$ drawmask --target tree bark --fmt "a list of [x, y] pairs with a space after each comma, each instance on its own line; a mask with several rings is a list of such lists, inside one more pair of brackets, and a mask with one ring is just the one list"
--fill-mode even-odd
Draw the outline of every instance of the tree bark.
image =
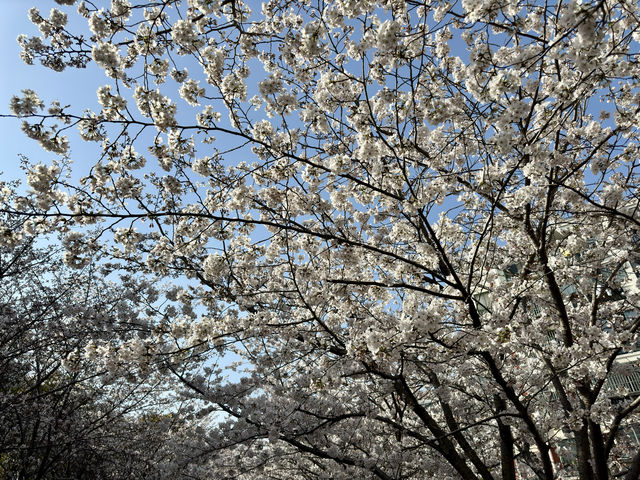
[[577, 459], [578, 464], [577, 466], [580, 480], [594, 480], [593, 470], [591, 464], [591, 459], [589, 442], [588, 437], [588, 429], [586, 420], [583, 420], [581, 428], [574, 432], [574, 436], [576, 445]]
[[[505, 424], [498, 416], [497, 421], [500, 438], [501, 458], [501, 464], [502, 480], [516, 480], [516, 475], [514, 449], [514, 438], [510, 426]], [[504, 401], [498, 394], [495, 397], [496, 410], [498, 414], [506, 410], [506, 406]]]

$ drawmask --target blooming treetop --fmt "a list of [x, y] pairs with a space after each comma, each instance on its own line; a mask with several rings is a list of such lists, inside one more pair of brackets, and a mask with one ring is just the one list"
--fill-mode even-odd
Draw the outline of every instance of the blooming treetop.
[[[168, 294], [206, 315], [191, 315], [155, 330], [155, 341], [162, 345], [170, 333], [183, 351], [235, 353], [253, 367], [241, 381], [223, 383], [200, 369], [179, 368], [180, 354], [168, 366], [192, 395], [228, 416], [202, 437], [199, 471], [244, 478], [555, 478], [605, 479], [634, 472], [640, 461], [624, 431], [640, 402], [623, 389], [612, 390], [606, 380], [627, 367], [617, 359], [636, 342], [638, 326], [638, 236], [639, 14], [637, 2], [625, 0], [534, 2], [507, 0], [267, 1], [262, 3], [229, 0], [65, 2], [48, 14], [31, 9], [30, 16], [42, 35], [19, 38], [25, 61], [60, 70], [93, 62], [105, 71], [105, 85], [98, 86], [98, 112], [44, 104], [30, 89], [11, 101], [12, 113], [24, 119], [23, 131], [53, 153], [68, 154], [67, 130], [76, 127], [83, 141], [100, 143], [102, 154], [78, 183], [68, 181], [65, 164], [34, 165], [28, 173], [29, 194], [3, 208], [28, 217], [31, 231], [58, 231], [64, 236], [70, 264], [79, 268], [95, 255], [162, 276], [185, 275], [193, 282]], [[71, 4], [87, 22], [87, 32], [73, 32], [66, 26]], [[8, 230], [2, 241], [10, 242], [22, 232]]]

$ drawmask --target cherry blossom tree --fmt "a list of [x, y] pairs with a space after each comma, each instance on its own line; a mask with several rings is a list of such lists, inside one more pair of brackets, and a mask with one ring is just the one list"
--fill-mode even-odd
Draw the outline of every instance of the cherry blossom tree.
[[[96, 85], [100, 109], [87, 112], [63, 99], [46, 105], [33, 90], [12, 99], [12, 113], [23, 119], [23, 132], [62, 158], [58, 163], [32, 165], [27, 175], [30, 192], [4, 204], [3, 210], [25, 219], [23, 231], [7, 227], [2, 241], [10, 245], [27, 232], [62, 233], [67, 265], [81, 269], [93, 261], [183, 281], [165, 293], [183, 312], [160, 320], [141, 349], [132, 344], [101, 360], [136, 362], [180, 381], [184, 397], [200, 405], [194, 415], [208, 420], [194, 447], [199, 453], [182, 471], [224, 478], [344, 478], [583, 479], [638, 478], [640, 457], [630, 435], [640, 401], [620, 378], [634, 373], [633, 354], [638, 338], [638, 242], [640, 231], [638, 161], [640, 12], [637, 2], [626, 0], [570, 1], [460, 0], [271, 0], [261, 3], [239, 0], [61, 1], [48, 15], [34, 8], [28, 13], [42, 35], [19, 38], [25, 62], [59, 70], [96, 65], [105, 72], [105, 85]], [[96, 142], [102, 153], [85, 172], [69, 169], [71, 129], [87, 142]], [[226, 354], [242, 372], [229, 378], [214, 362]], [[112, 352], [109, 336], [95, 340], [88, 352]]]
[[[124, 362], [107, 364], [90, 359], [97, 353], [91, 350], [95, 339], [109, 338], [114, 346], [124, 348], [144, 340], [148, 332], [144, 301], [153, 298], [154, 287], [131, 278], [117, 283], [109, 282], [90, 267], [74, 271], [62, 264], [60, 248], [44, 247], [42, 239], [27, 234], [18, 242], [0, 248], [0, 453], [0, 479], [26, 479], [167, 478], [181, 450], [175, 447], [170, 453], [163, 445], [172, 438], [180, 443], [180, 429], [175, 426], [185, 418], [179, 404], [169, 403], [166, 378], [142, 375], [138, 358], [136, 371], [130, 370]], [[4, 217], [4, 224], [14, 232], [23, 228], [19, 217]]]

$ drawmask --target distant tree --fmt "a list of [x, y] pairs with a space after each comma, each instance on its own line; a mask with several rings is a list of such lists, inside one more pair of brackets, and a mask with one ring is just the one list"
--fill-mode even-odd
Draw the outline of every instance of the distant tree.
[[[3, 245], [0, 252], [0, 480], [131, 478], [163, 478], [163, 458], [157, 456], [163, 444], [175, 435], [172, 425], [180, 419], [180, 409], [161, 396], [167, 389], [166, 383], [148, 375], [132, 374], [123, 362], [106, 365], [89, 359], [92, 341], [108, 337], [113, 345], [139, 341], [148, 335], [144, 301], [153, 297], [154, 287], [132, 279], [128, 282], [110, 283], [90, 266], [76, 271], [62, 264], [60, 248], [42, 245], [43, 240], [27, 235], [19, 241]], [[15, 232], [22, 231], [19, 218], [5, 216], [5, 226]]]
[[[82, 269], [93, 257], [162, 276], [187, 276], [186, 286], [167, 292], [189, 314], [172, 316], [150, 331], [150, 350], [129, 348], [143, 366], [149, 354], [185, 387], [184, 394], [200, 401], [210, 425], [201, 435], [192, 475], [226, 478], [344, 478], [583, 479], [638, 478], [640, 456], [624, 430], [634, 423], [640, 399], [610, 380], [630, 370], [620, 356], [635, 347], [638, 337], [639, 140], [639, 2], [625, 0], [571, 1], [269, 0], [256, 10], [257, 2], [206, 0], [79, 2], [77, 8], [91, 32], [70, 31], [66, 6], [45, 15], [32, 8], [30, 16], [42, 36], [20, 38], [24, 60], [59, 70], [95, 63], [104, 70], [108, 84], [98, 88], [99, 111], [82, 113], [56, 102], [47, 107], [31, 89], [11, 101], [12, 112], [24, 120], [23, 131], [51, 151], [68, 155], [67, 130], [76, 126], [83, 140], [100, 144], [103, 152], [79, 181], [72, 181], [63, 162], [33, 165], [28, 174], [30, 193], [2, 208], [27, 219], [27, 229], [62, 232], [69, 265]], [[237, 355], [247, 375], [227, 381], [208, 362], [228, 352]], [[9, 229], [5, 243], [20, 233]]]

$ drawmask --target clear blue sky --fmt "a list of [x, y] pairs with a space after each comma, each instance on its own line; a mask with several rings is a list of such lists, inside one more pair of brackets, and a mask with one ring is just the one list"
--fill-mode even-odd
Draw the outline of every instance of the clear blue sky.
[[[0, 0], [3, 13], [0, 17], [0, 113], [9, 114], [8, 106], [11, 97], [26, 88], [34, 89], [46, 104], [57, 99], [64, 105], [72, 103], [75, 111], [79, 112], [88, 107], [94, 108], [96, 104], [96, 87], [105, 82], [104, 75], [94, 68], [89, 68], [85, 70], [69, 69], [61, 73], [56, 73], [37, 64], [30, 66], [22, 62], [19, 56], [20, 49], [16, 41], [17, 36], [22, 33], [33, 35], [39, 32], [28, 20], [27, 13], [31, 6], [37, 6], [43, 16], [48, 17], [51, 7], [57, 7], [69, 13], [70, 20], [78, 17], [74, 7], [59, 6], [52, 0]], [[15, 119], [0, 118], [0, 143], [2, 155], [0, 162], [0, 171], [4, 172], [3, 180], [18, 178], [22, 176], [19, 166], [19, 154], [27, 155], [32, 161], [50, 162], [56, 156], [41, 149], [38, 144], [24, 135], [20, 130], [20, 121]], [[71, 140], [73, 163], [80, 163], [85, 155], [95, 155], [95, 151]]]

